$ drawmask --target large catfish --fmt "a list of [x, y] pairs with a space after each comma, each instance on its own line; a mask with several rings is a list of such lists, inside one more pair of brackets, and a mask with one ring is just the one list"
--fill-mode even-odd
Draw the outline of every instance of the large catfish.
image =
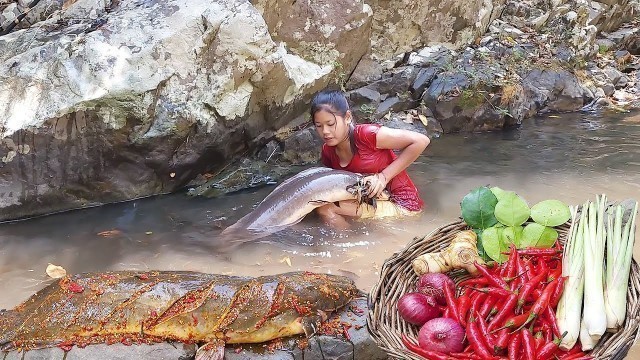
[[[368, 185], [363, 182], [363, 176], [356, 173], [322, 167], [315, 167], [303, 171], [285, 181], [278, 186], [252, 211], [222, 232], [223, 239], [235, 236], [236, 241], [244, 241], [258, 238], [283, 229], [297, 223], [316, 208], [325, 204], [348, 200], [356, 200], [361, 204], [368, 201], [364, 195]], [[388, 198], [387, 194], [382, 198]]]
[[297, 272], [253, 278], [228, 276], [189, 272], [124, 272], [91, 273], [67, 276], [46, 287], [12, 310], [0, 312], [0, 350], [27, 350], [56, 346], [65, 349], [75, 345], [83, 346], [88, 344], [121, 342], [128, 343], [175, 341], [204, 344], [197, 352], [196, 359], [223, 359], [225, 343], [258, 343], [281, 337], [304, 333], [311, 336], [322, 316], [345, 305], [359, 292], [352, 281], [345, 277], [305, 272]]

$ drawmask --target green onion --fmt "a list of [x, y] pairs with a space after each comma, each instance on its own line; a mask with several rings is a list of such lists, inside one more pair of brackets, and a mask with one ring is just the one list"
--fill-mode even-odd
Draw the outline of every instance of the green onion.
[[604, 301], [604, 256], [606, 236], [605, 235], [604, 219], [606, 202], [606, 195], [596, 197], [596, 203], [589, 203], [588, 221], [585, 225], [585, 231], [584, 248], [585, 252], [584, 257], [585, 266], [584, 271], [585, 284], [584, 289], [584, 306], [583, 311], [584, 315], [583, 319], [586, 330], [593, 340], [597, 341], [606, 332], [607, 326], [607, 319]]
[[635, 236], [635, 220], [639, 202], [635, 202], [633, 209], [622, 231], [623, 213], [624, 213], [623, 206], [618, 205], [615, 210], [615, 222], [612, 210], [609, 215], [609, 228], [607, 234], [607, 263], [605, 285], [605, 307], [607, 319], [607, 328], [610, 330], [615, 330], [622, 326], [626, 316], [626, 300]]
[[577, 216], [578, 208], [571, 207], [572, 221], [567, 244], [566, 244], [563, 252], [562, 267], [562, 275], [567, 277], [563, 294], [558, 305], [556, 317], [560, 332], [567, 334], [561, 339], [560, 347], [564, 350], [572, 349], [579, 337], [583, 302], [584, 280], [584, 230], [588, 203], [582, 206], [580, 221], [577, 223]]

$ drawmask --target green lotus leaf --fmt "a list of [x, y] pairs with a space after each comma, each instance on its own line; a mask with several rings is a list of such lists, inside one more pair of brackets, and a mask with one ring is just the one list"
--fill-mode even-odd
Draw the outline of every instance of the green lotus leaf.
[[508, 255], [502, 253], [508, 251], [508, 246], [503, 243], [501, 239], [503, 230], [503, 228], [490, 227], [486, 229], [482, 232], [481, 240], [484, 251], [490, 258], [500, 263], [504, 262], [508, 259]]
[[521, 244], [521, 248], [529, 247], [548, 248], [554, 244], [558, 237], [558, 232], [554, 229], [550, 227], [547, 227], [537, 223], [530, 223], [523, 229]]
[[490, 189], [495, 196], [497, 197], [498, 201], [499, 201], [507, 195], [509, 194], [507, 193], [512, 193], [511, 191], [507, 191], [502, 189], [498, 187], [492, 187]]
[[483, 186], [473, 190], [463, 198], [461, 204], [462, 216], [465, 222], [472, 228], [483, 229], [490, 227], [498, 222], [494, 214], [495, 207], [498, 201], [494, 194], [488, 188]]
[[524, 228], [521, 226], [512, 226], [504, 228], [502, 235], [502, 242], [506, 244], [508, 249], [509, 244], [513, 243], [516, 247], [516, 248], [520, 248], [521, 246], [523, 231]]
[[527, 204], [523, 199], [513, 192], [507, 192], [501, 200], [495, 205], [495, 218], [502, 223], [508, 226], [518, 226], [523, 224], [529, 219], [530, 213], [530, 209]]
[[546, 226], [558, 226], [565, 223], [570, 219], [571, 215], [569, 207], [561, 201], [557, 200], [545, 200], [538, 203], [531, 208], [531, 218], [537, 223]]

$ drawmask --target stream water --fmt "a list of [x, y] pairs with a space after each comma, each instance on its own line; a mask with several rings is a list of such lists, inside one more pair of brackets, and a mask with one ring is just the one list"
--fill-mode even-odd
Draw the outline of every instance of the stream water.
[[[221, 229], [247, 213], [272, 190], [272, 186], [213, 199], [187, 197], [183, 194], [156, 197], [0, 225], [0, 308], [12, 308], [51, 281], [45, 273], [48, 262], [62, 266], [70, 273], [128, 269], [187, 270], [238, 275], [262, 275], [298, 270], [308, 270], [346, 275], [354, 278], [360, 288], [368, 291], [378, 278], [378, 272], [385, 259], [401, 249], [414, 237], [424, 235], [441, 226], [457, 219], [460, 213], [459, 202], [472, 188], [489, 184], [515, 191], [532, 205], [544, 199], [555, 198], [570, 204], [579, 204], [603, 192], [614, 201], [631, 197], [640, 198], [640, 112], [626, 114], [570, 114], [554, 115], [528, 120], [518, 129], [491, 133], [446, 135], [433, 141], [425, 153], [408, 169], [428, 206], [420, 216], [391, 221], [357, 222], [351, 231], [337, 233], [327, 229], [313, 215], [287, 230], [241, 246], [228, 253], [220, 253], [213, 244]], [[640, 254], [640, 246], [636, 245], [636, 255]]]

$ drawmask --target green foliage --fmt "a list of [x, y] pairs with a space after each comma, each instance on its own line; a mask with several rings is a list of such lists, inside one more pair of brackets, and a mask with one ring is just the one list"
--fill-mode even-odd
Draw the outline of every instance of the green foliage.
[[466, 223], [473, 228], [481, 229], [485, 229], [494, 225], [498, 222], [494, 214], [495, 207], [498, 201], [495, 195], [486, 187], [480, 187], [472, 191], [464, 197], [461, 204], [462, 216]]
[[[558, 237], [558, 232], [552, 227], [564, 224], [570, 217], [569, 209], [567, 205], [558, 200], [546, 200], [539, 203], [530, 209], [525, 200], [512, 191], [506, 191], [498, 187], [490, 188], [483, 186], [473, 190], [463, 198], [461, 204], [462, 216], [465, 221], [479, 236], [478, 246], [481, 256], [486, 256], [501, 263], [508, 257], [502, 252], [508, 252], [510, 245], [514, 244], [517, 248], [536, 247], [549, 247], [553, 245]], [[533, 221], [524, 226], [527, 221]]]

